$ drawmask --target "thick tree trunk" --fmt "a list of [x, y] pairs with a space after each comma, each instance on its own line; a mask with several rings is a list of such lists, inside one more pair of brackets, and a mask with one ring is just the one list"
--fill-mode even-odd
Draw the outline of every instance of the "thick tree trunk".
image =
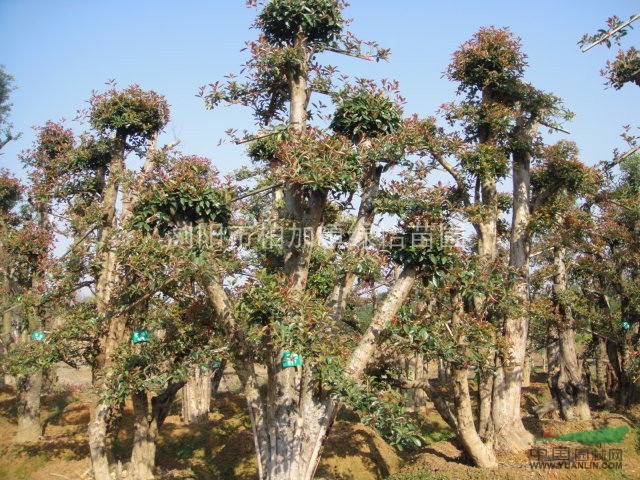
[[613, 405], [613, 401], [609, 397], [607, 388], [609, 364], [608, 359], [606, 345], [606, 339], [600, 336], [596, 336], [595, 339], [596, 380], [596, 384], [598, 395], [599, 405], [609, 408]]
[[202, 423], [207, 421], [210, 410], [210, 406], [212, 390], [212, 373], [210, 369], [197, 365], [190, 369], [189, 375], [186, 383], [182, 390], [182, 419], [184, 423], [191, 424]]
[[157, 419], [150, 415], [148, 409], [148, 400], [146, 392], [133, 393], [134, 431], [133, 447], [129, 469], [129, 476], [134, 480], [149, 480], [154, 478], [155, 459], [156, 451], [156, 443], [158, 430]]
[[554, 382], [555, 386], [554, 392], [559, 406], [562, 417], [566, 420], [589, 420], [591, 417], [588, 401], [588, 390], [581, 366], [577, 358], [574, 329], [564, 328], [560, 332], [560, 367], [557, 378]]
[[516, 151], [513, 154], [513, 213], [510, 243], [510, 267], [515, 270], [515, 277], [512, 282], [511, 293], [521, 301], [520, 310], [509, 315], [504, 322], [502, 340], [507, 346], [504, 352], [499, 352], [493, 388], [492, 405], [493, 445], [497, 451], [516, 452], [524, 450], [532, 444], [534, 437], [524, 427], [521, 416], [521, 398], [522, 376], [528, 336], [528, 320], [527, 307], [529, 299], [528, 294], [529, 262], [529, 238], [528, 234], [530, 195], [530, 174], [529, 170], [530, 156], [528, 152]]
[[90, 421], [88, 429], [88, 436], [92, 469], [93, 476], [94, 480], [111, 480], [107, 448], [107, 425], [111, 412], [111, 407], [97, 400], [91, 405], [90, 412]]
[[136, 392], [132, 395], [134, 418], [134, 441], [129, 470], [129, 477], [133, 480], [149, 480], [154, 478], [155, 461], [158, 433], [166, 418], [177, 393], [185, 382], [174, 383], [170, 382], [163, 391], [151, 398], [151, 410], [150, 412], [147, 392]]
[[456, 421], [457, 427], [456, 432], [465, 450], [471, 458], [476, 466], [480, 468], [494, 468], [498, 466], [497, 460], [492, 449], [483, 442], [475, 427], [468, 383], [468, 369], [458, 366], [453, 369], [454, 400]]
[[559, 371], [553, 382], [555, 395], [559, 406], [562, 417], [566, 420], [587, 420], [591, 418], [588, 402], [588, 391], [586, 383], [578, 357], [575, 340], [574, 321], [571, 308], [562, 297], [566, 289], [566, 279], [565, 248], [557, 245], [554, 249], [554, 262], [555, 270], [553, 292], [556, 309], [560, 316], [558, 328], [559, 362]]
[[[413, 359], [414, 369], [414, 377], [417, 382], [421, 382], [427, 379], [428, 375], [427, 364], [421, 354], [416, 354]], [[428, 400], [428, 397], [423, 389], [418, 388], [413, 390], [413, 404], [416, 409], [426, 406], [425, 405]]]
[[40, 399], [42, 387], [42, 372], [40, 371], [30, 375], [20, 376], [16, 377], [16, 384], [18, 419], [18, 426], [16, 435], [14, 441], [17, 443], [36, 442], [42, 434], [42, 425], [40, 419]]
[[484, 440], [490, 439], [492, 435], [491, 409], [493, 385], [494, 376], [491, 370], [479, 366], [477, 377], [479, 383], [478, 388], [478, 430], [480, 437]]

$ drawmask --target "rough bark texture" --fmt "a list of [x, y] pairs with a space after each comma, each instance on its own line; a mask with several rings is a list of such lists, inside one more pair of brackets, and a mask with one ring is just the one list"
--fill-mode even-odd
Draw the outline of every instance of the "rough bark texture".
[[521, 416], [521, 398], [522, 374], [526, 352], [528, 333], [528, 317], [526, 309], [528, 302], [529, 254], [529, 239], [528, 235], [530, 196], [530, 174], [529, 170], [530, 156], [528, 152], [516, 151], [513, 155], [513, 213], [510, 246], [510, 266], [516, 273], [512, 283], [511, 294], [519, 298], [522, 305], [521, 309], [508, 315], [504, 321], [502, 338], [507, 345], [506, 351], [499, 353], [493, 387], [492, 403], [493, 443], [495, 449], [499, 451], [516, 452], [524, 450], [532, 444], [534, 437], [524, 427]]
[[197, 365], [190, 369], [188, 380], [182, 390], [182, 412], [181, 416], [183, 421], [188, 424], [194, 424], [208, 421], [208, 415], [210, 411], [210, 406], [212, 390], [212, 373], [210, 369]]
[[[473, 412], [468, 383], [468, 367], [457, 360], [452, 366], [452, 373], [454, 404], [455, 428], [457, 436], [466, 451], [472, 459], [475, 465], [481, 468], [495, 468], [498, 464], [493, 450], [482, 441], [474, 423]], [[456, 330], [462, 329], [464, 308], [461, 294], [454, 291], [451, 297], [452, 303], [452, 324]], [[458, 354], [464, 359], [468, 354], [467, 337], [461, 333], [456, 340], [458, 347]]]
[[17, 432], [14, 441], [17, 443], [36, 442], [42, 434], [42, 425], [40, 419], [40, 398], [42, 387], [42, 372], [37, 372], [27, 376], [19, 376], [16, 378], [17, 412], [18, 423]]
[[134, 417], [134, 440], [128, 478], [135, 480], [149, 480], [154, 478], [155, 461], [158, 433], [168, 414], [177, 392], [183, 386], [185, 382], [169, 383], [165, 389], [151, 399], [151, 407], [150, 411], [147, 392], [137, 392], [132, 395]]
[[575, 340], [574, 320], [571, 309], [563, 295], [566, 291], [566, 279], [565, 248], [557, 245], [554, 249], [554, 262], [555, 270], [553, 292], [556, 310], [559, 315], [558, 328], [559, 362], [559, 371], [552, 379], [553, 389], [552, 391], [558, 403], [562, 417], [566, 420], [587, 420], [591, 418], [588, 402], [588, 389], [578, 356]]
[[125, 333], [125, 319], [121, 317], [108, 318], [110, 311], [110, 303], [116, 280], [116, 261], [115, 254], [109, 246], [110, 238], [115, 228], [116, 208], [121, 175], [124, 170], [125, 144], [125, 135], [118, 134], [113, 148], [109, 171], [109, 175], [103, 193], [102, 205], [103, 217], [98, 233], [99, 242], [102, 247], [100, 254], [101, 270], [96, 281], [96, 298], [97, 314], [109, 319], [109, 324], [106, 336], [97, 340], [96, 349], [98, 353], [92, 366], [92, 381], [94, 389], [94, 398], [90, 410], [90, 422], [88, 430], [90, 451], [94, 480], [110, 480], [110, 468], [107, 449], [107, 425], [112, 413], [112, 408], [104, 399], [107, 393], [107, 385], [111, 369], [111, 353]]
[[530, 353], [527, 353], [525, 357], [525, 361], [523, 369], [523, 375], [522, 386], [525, 387], [529, 387], [531, 383], [532, 358]]
[[606, 407], [612, 407], [614, 403], [608, 394], [607, 384], [608, 382], [608, 371], [610, 368], [607, 354], [606, 343], [606, 339], [600, 336], [595, 336], [595, 348], [596, 356], [595, 354], [596, 366], [596, 384], [598, 395], [599, 405]]
[[156, 419], [149, 415], [148, 406], [148, 401], [146, 392], [133, 393], [132, 400], [133, 400], [134, 422], [134, 440], [129, 471], [131, 478], [135, 480], [148, 480], [154, 478], [154, 472], [156, 448], [156, 440], [158, 431], [158, 427]]
[[498, 466], [497, 460], [493, 451], [482, 440], [475, 427], [468, 383], [468, 372], [467, 368], [459, 368], [454, 367], [453, 372], [454, 400], [457, 427], [456, 432], [465, 450], [470, 456], [477, 467], [484, 468], [494, 468]]

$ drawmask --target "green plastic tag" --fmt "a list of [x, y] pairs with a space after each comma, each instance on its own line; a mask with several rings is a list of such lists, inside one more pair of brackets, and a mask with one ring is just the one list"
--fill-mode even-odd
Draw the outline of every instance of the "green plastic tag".
[[282, 353], [282, 366], [286, 368], [289, 367], [298, 367], [302, 365], [302, 356], [298, 353], [286, 351]]
[[142, 329], [144, 330], [136, 331], [132, 332], [131, 337], [132, 341], [134, 344], [138, 343], [147, 342], [149, 333], [147, 329]]
[[46, 334], [43, 332], [38, 331], [34, 331], [32, 334], [31, 338], [36, 341], [41, 341], [41, 342], [45, 340]]

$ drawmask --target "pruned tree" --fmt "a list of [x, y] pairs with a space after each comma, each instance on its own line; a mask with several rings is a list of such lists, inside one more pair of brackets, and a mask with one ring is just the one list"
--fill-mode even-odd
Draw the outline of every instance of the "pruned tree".
[[[335, 69], [319, 65], [315, 57], [322, 51], [335, 51], [366, 58], [383, 57], [387, 52], [379, 49], [370, 57], [363, 52], [363, 44], [344, 32], [343, 3], [336, 0], [276, 0], [264, 4], [255, 25], [262, 35], [248, 46], [252, 56], [246, 66], [244, 82], [234, 78], [225, 84], [214, 83], [210, 91], [202, 93], [210, 109], [221, 103], [239, 103], [252, 108], [260, 130], [255, 136], [247, 136], [250, 156], [264, 168], [263, 185], [272, 184], [271, 207], [263, 205], [260, 214], [247, 216], [247, 234], [252, 240], [240, 272], [230, 275], [214, 257], [200, 278], [228, 338], [233, 365], [243, 385], [253, 429], [260, 479], [311, 479], [314, 475], [323, 446], [342, 400], [371, 411], [371, 394], [365, 395], [361, 381], [378, 347], [379, 338], [402, 306], [422, 269], [426, 254], [395, 258], [395, 266], [389, 266], [389, 255], [368, 241], [375, 216], [381, 211], [377, 205], [383, 174], [392, 167], [409, 168], [408, 153], [422, 150], [436, 141], [437, 131], [432, 119], [402, 118], [401, 106], [392, 99], [394, 83], [382, 89], [365, 80], [338, 90], [329, 76]], [[347, 306], [364, 280], [387, 289], [363, 331], [354, 331]], [[309, 125], [312, 92], [331, 93], [336, 106], [329, 132]], [[347, 232], [339, 228], [337, 245], [326, 247], [322, 238], [333, 219], [353, 225]], [[411, 238], [420, 216], [401, 218], [400, 230]], [[268, 376], [265, 389], [260, 388], [255, 365], [265, 365]], [[272, 221], [277, 234], [261, 233], [260, 220]], [[401, 443], [400, 428], [389, 421], [385, 424]], [[246, 276], [246, 282], [232, 285], [235, 275]], [[357, 210], [349, 207], [354, 198], [360, 201]]]
[[549, 380], [552, 393], [564, 420], [588, 420], [590, 416], [588, 397], [588, 384], [577, 349], [576, 336], [580, 329], [578, 316], [585, 306], [580, 304], [580, 292], [572, 288], [569, 277], [572, 267], [571, 259], [581, 251], [581, 246], [592, 226], [590, 213], [581, 209], [577, 202], [593, 195], [598, 188], [599, 176], [596, 170], [585, 167], [578, 159], [577, 147], [571, 142], [561, 141], [554, 145], [544, 148], [532, 174], [534, 215], [532, 229], [541, 236], [538, 248], [551, 265], [544, 272], [554, 280], [550, 284], [553, 315], [549, 316], [546, 334], [548, 342], [555, 342], [554, 351], [557, 351], [557, 362], [550, 363]]
[[[447, 119], [462, 126], [465, 141], [457, 153], [457, 166], [443, 157], [437, 159], [441, 166], [452, 175], [459, 189], [461, 201], [467, 208], [467, 216], [476, 233], [478, 265], [489, 274], [498, 261], [498, 238], [501, 232], [501, 215], [507, 207], [512, 209], [511, 227], [504, 234], [508, 236], [509, 250], [508, 262], [513, 280], [510, 284], [511, 294], [519, 302], [511, 310], [491, 319], [500, 327], [495, 343], [506, 347], [496, 352], [495, 361], [480, 366], [479, 431], [481, 436], [498, 450], [517, 451], [526, 448], [534, 438], [523, 426], [520, 411], [521, 383], [527, 343], [531, 232], [529, 227], [532, 207], [530, 167], [535, 145], [540, 142], [538, 130], [541, 125], [557, 128], [558, 122], [571, 117], [557, 97], [538, 90], [523, 80], [526, 58], [516, 37], [507, 29], [483, 28], [455, 52], [446, 76], [459, 83], [459, 93], [466, 95], [460, 103], [449, 105], [446, 110]], [[509, 202], [502, 201], [497, 186], [510, 172], [513, 183], [512, 195]], [[479, 312], [484, 299], [478, 296], [473, 307]]]

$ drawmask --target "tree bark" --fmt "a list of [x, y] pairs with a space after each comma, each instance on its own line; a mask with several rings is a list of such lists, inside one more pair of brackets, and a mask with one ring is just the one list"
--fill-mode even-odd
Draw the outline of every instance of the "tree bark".
[[156, 443], [158, 428], [156, 419], [149, 415], [148, 406], [148, 400], [146, 392], [139, 392], [132, 394], [134, 418], [134, 440], [129, 471], [130, 477], [135, 480], [149, 480], [154, 478], [154, 473], [156, 449]]
[[36, 442], [42, 434], [42, 425], [40, 419], [40, 398], [42, 387], [42, 372], [39, 371], [29, 375], [21, 375], [16, 378], [17, 408], [18, 412], [18, 427], [14, 442], [19, 443]]
[[147, 392], [134, 392], [132, 396], [134, 417], [134, 441], [129, 470], [129, 477], [133, 480], [150, 480], [154, 478], [155, 462], [158, 433], [166, 418], [177, 393], [185, 382], [170, 382], [163, 391], [151, 398], [151, 410], [150, 412]]
[[521, 416], [521, 397], [522, 377], [528, 334], [528, 318], [527, 309], [529, 298], [528, 290], [529, 268], [529, 236], [528, 231], [530, 212], [530, 154], [526, 151], [514, 151], [513, 156], [513, 213], [510, 243], [510, 267], [515, 270], [515, 277], [511, 285], [510, 293], [520, 300], [521, 306], [519, 310], [508, 315], [504, 321], [502, 338], [507, 345], [505, 351], [498, 353], [492, 400], [493, 445], [497, 451], [518, 452], [527, 449], [533, 442], [534, 436], [524, 428]]
[[588, 391], [586, 383], [578, 357], [575, 339], [574, 320], [571, 308], [562, 296], [566, 291], [566, 277], [565, 248], [560, 245], [554, 247], [554, 262], [555, 270], [553, 292], [555, 306], [558, 314], [559, 370], [553, 381], [555, 394], [562, 417], [566, 420], [587, 420], [591, 418], [588, 402]]
[[531, 353], [527, 353], [525, 357], [525, 361], [523, 371], [523, 377], [522, 386], [525, 387], [529, 387], [531, 384], [531, 378], [532, 362]]
[[188, 378], [186, 383], [182, 390], [182, 421], [188, 424], [194, 424], [206, 422], [210, 411], [210, 406], [212, 390], [212, 373], [210, 369], [197, 365], [190, 369]]
[[468, 383], [468, 369], [460, 366], [454, 366], [453, 371], [454, 401], [457, 427], [456, 432], [465, 450], [478, 468], [496, 468], [498, 463], [493, 450], [483, 442], [475, 427]]
[[607, 388], [609, 364], [608, 359], [606, 345], [606, 339], [598, 335], [595, 338], [595, 348], [596, 356], [595, 354], [596, 366], [596, 384], [600, 406], [604, 406], [605, 408], [609, 408], [613, 406], [613, 400], [609, 397]]
[[108, 383], [111, 372], [111, 354], [125, 333], [125, 319], [120, 316], [109, 318], [111, 297], [117, 280], [115, 253], [109, 243], [116, 226], [115, 222], [118, 193], [125, 164], [126, 136], [117, 132], [112, 152], [112, 157], [109, 167], [109, 176], [103, 191], [102, 206], [102, 218], [98, 233], [98, 240], [101, 247], [100, 256], [100, 270], [96, 283], [96, 299], [97, 313], [108, 322], [107, 334], [96, 341], [97, 354], [92, 366], [92, 381], [94, 389], [94, 399], [90, 408], [89, 443], [94, 480], [110, 480], [110, 468], [107, 449], [107, 426], [112, 414], [112, 407], [106, 399], [108, 395]]

